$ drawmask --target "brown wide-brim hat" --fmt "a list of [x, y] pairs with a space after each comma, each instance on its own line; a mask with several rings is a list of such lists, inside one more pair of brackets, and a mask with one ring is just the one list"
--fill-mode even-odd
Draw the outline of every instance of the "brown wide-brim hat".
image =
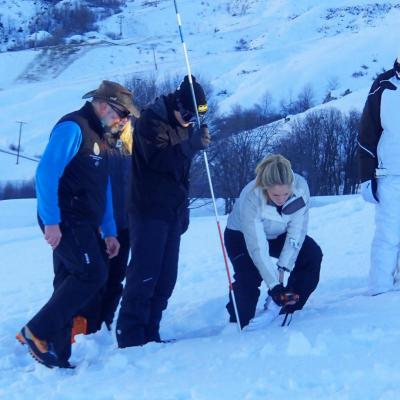
[[103, 80], [98, 88], [89, 92], [82, 96], [83, 99], [90, 98], [99, 99], [111, 104], [115, 107], [119, 108], [122, 111], [128, 111], [132, 115], [138, 119], [140, 115], [140, 112], [136, 105], [133, 102], [133, 93], [129, 90], [123, 86], [115, 82]]

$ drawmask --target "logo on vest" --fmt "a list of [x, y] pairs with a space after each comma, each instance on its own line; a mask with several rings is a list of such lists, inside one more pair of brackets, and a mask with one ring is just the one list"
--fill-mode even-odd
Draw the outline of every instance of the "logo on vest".
[[90, 154], [89, 156], [94, 162], [94, 166], [97, 167], [100, 165], [100, 161], [104, 158], [100, 155], [100, 146], [96, 141], [93, 146], [93, 154]]
[[97, 157], [100, 153], [100, 148], [97, 142], [95, 142], [93, 148], [93, 152]]

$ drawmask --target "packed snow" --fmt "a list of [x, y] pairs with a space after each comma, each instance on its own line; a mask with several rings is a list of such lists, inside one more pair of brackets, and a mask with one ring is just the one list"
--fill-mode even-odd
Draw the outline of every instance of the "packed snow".
[[[205, 211], [192, 218], [189, 231], [184, 235], [181, 247], [178, 282], [162, 322], [161, 333], [165, 339], [177, 339], [173, 344], [150, 344], [139, 348], [117, 349], [115, 335], [105, 330], [90, 336], [78, 336], [70, 361], [78, 366], [75, 370], [50, 370], [34, 362], [25, 349], [14, 338], [15, 333], [43, 304], [51, 293], [52, 269], [51, 252], [35, 222], [35, 200], [1, 201], [0, 206], [0, 252], [2, 256], [0, 295], [2, 300], [0, 304], [0, 399], [70, 399], [211, 400], [229, 399], [236, 400], [270, 400], [288, 398], [307, 400], [333, 399], [394, 400], [399, 398], [400, 361], [398, 349], [400, 322], [398, 315], [400, 292], [392, 292], [374, 297], [365, 296], [369, 263], [369, 248], [373, 231], [373, 206], [365, 204], [358, 196], [312, 199], [319, 206], [311, 208], [309, 234], [317, 240], [324, 252], [320, 283], [303, 311], [295, 313], [290, 327], [281, 328], [281, 316], [270, 327], [257, 331], [239, 333], [235, 325], [228, 323], [225, 308], [228, 287], [214, 217]], [[263, 286], [259, 304], [260, 311], [267, 291]]]

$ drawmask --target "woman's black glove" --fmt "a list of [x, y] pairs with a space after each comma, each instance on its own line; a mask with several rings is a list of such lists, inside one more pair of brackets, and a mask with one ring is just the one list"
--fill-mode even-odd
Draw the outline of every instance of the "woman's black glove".
[[277, 305], [282, 307], [283, 306], [296, 304], [299, 299], [299, 295], [295, 293], [289, 289], [284, 287], [283, 284], [279, 284], [274, 287], [268, 291], [269, 296], [270, 296]]

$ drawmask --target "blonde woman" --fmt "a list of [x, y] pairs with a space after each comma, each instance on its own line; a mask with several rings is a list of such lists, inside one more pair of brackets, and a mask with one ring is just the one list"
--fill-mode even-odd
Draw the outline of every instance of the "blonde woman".
[[[290, 314], [302, 308], [318, 284], [322, 254], [320, 247], [307, 234], [309, 202], [309, 188], [304, 178], [292, 172], [290, 162], [281, 155], [270, 155], [261, 161], [256, 169], [256, 178], [245, 186], [234, 206], [232, 213], [229, 215], [225, 232], [225, 243], [228, 255], [233, 265], [235, 281], [233, 285], [240, 320], [243, 328], [251, 322], [251, 326], [266, 325], [279, 314]], [[266, 313], [254, 318], [260, 292], [259, 288], [263, 280], [267, 287], [270, 298]], [[237, 322], [231, 298], [227, 306], [231, 322]], [[287, 287], [283, 286], [285, 273], [289, 273]], [[276, 263], [272, 258], [278, 258]]]
[[118, 130], [109, 130], [105, 135], [108, 146], [107, 150], [113, 202], [113, 212], [117, 230], [117, 235], [120, 246], [118, 255], [113, 258], [107, 260], [109, 265], [107, 281], [105, 285], [85, 308], [80, 311], [78, 316], [74, 318], [74, 324], [72, 334], [73, 339], [76, 334], [83, 333], [93, 333], [101, 329], [103, 322], [107, 329], [111, 331], [111, 326], [114, 319], [114, 315], [122, 295], [123, 285], [122, 283], [125, 278], [130, 249], [128, 214], [127, 205], [131, 166], [131, 158], [133, 143], [133, 127], [130, 119]]
[[133, 127], [130, 119], [118, 134], [112, 134], [106, 137], [109, 146], [108, 153], [110, 173], [110, 177], [112, 189], [114, 218], [117, 226], [117, 236], [120, 243], [120, 250], [117, 256], [109, 260], [109, 277], [103, 293], [98, 329], [103, 321], [109, 330], [114, 319], [114, 315], [122, 295], [123, 287], [122, 283], [125, 278], [130, 249], [129, 234], [128, 209], [128, 196], [131, 172], [131, 164], [133, 145]]

